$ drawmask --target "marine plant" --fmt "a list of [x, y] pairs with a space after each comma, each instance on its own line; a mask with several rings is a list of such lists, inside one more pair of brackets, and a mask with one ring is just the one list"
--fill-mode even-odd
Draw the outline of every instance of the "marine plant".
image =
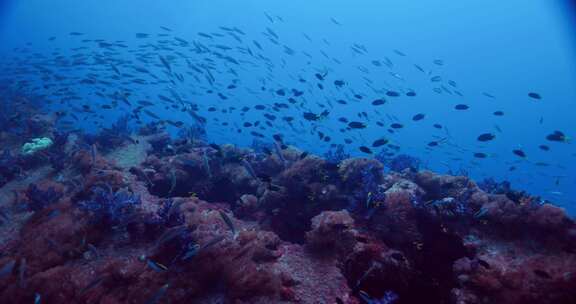
[[194, 123], [187, 127], [183, 128], [181, 128], [178, 132], [178, 137], [181, 139], [187, 140], [193, 143], [199, 141], [201, 141], [206, 142], [208, 138], [207, 137], [207, 133], [204, 124], [202, 124], [198, 122]]
[[119, 190], [115, 192], [108, 185], [98, 186], [94, 186], [91, 190], [91, 196], [89, 200], [79, 202], [78, 206], [80, 209], [89, 213], [92, 221], [105, 225], [114, 226], [123, 226], [129, 224], [134, 218], [136, 214], [136, 206], [140, 205], [141, 201], [139, 196], [133, 194], [126, 190]]
[[422, 164], [421, 160], [415, 157], [405, 154], [400, 154], [390, 157], [384, 150], [374, 157], [381, 162], [385, 167], [392, 171], [398, 172], [402, 172], [406, 169], [410, 169], [412, 171], [418, 171]]
[[336, 144], [338, 145], [332, 145], [330, 149], [326, 152], [323, 155], [326, 160], [327, 161], [331, 163], [340, 163], [342, 160], [350, 158], [350, 154], [346, 153], [344, 149], [344, 145], [340, 144]]

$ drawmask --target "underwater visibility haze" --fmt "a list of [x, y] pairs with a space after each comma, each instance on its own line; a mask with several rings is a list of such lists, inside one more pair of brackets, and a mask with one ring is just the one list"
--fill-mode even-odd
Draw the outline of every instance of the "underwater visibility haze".
[[0, 303], [398, 303], [576, 303], [576, 123], [576, 15], [573, 1], [530, 0], [438, 1], [393, 0], [235, 1], [26, 0], [0, 2]]

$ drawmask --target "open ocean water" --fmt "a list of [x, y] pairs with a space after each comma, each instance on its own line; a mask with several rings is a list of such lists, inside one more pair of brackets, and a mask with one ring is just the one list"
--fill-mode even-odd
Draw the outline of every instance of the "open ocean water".
[[[0, 232], [5, 267], [0, 270], [0, 286], [6, 303], [62, 303], [68, 297], [79, 303], [306, 303], [423, 303], [407, 291], [440, 289], [430, 297], [432, 303], [553, 303], [570, 303], [549, 283], [551, 297], [513, 297], [508, 293], [483, 289], [468, 298], [457, 292], [454, 260], [475, 254], [451, 253], [442, 272], [417, 264], [442, 254], [418, 255], [405, 248], [407, 243], [426, 248], [438, 235], [417, 237], [389, 234], [412, 229], [403, 226], [412, 216], [394, 209], [394, 188], [409, 192], [411, 206], [442, 217], [437, 226], [456, 233], [467, 249], [473, 235], [506, 235], [508, 224], [535, 235], [567, 235], [563, 239], [534, 246], [551, 252], [575, 240], [576, 190], [576, 38], [575, 5], [569, 1], [464, 1], [364, 0], [266, 1], [262, 0], [164, 1], [93, 0], [5, 1], [0, 1], [0, 216], [5, 229]], [[231, 278], [221, 281], [210, 276], [210, 294], [202, 283], [189, 287], [176, 278], [189, 267], [178, 264], [222, 246], [236, 246], [241, 230], [272, 231], [283, 242], [301, 245], [313, 242], [316, 227], [326, 235], [343, 233], [319, 229], [313, 220], [327, 212], [349, 212], [356, 229], [406, 254], [408, 263], [427, 280], [406, 279], [401, 287], [382, 279], [370, 281], [384, 262], [370, 262], [341, 271], [349, 289], [331, 298], [309, 298], [286, 282], [279, 297], [267, 297], [245, 286], [234, 289]], [[134, 251], [157, 275], [168, 277], [156, 286], [129, 282], [152, 280], [141, 273], [123, 281], [101, 269], [94, 282], [84, 278], [87, 290], [50, 287], [42, 279], [56, 265], [76, 270], [83, 256], [114, 255], [128, 259]], [[160, 250], [162, 242], [146, 246], [135, 230], [150, 240], [165, 237], [164, 228], [203, 226], [186, 216], [174, 215], [183, 197], [204, 200], [218, 207], [195, 206], [189, 208], [215, 208], [215, 218], [234, 235], [227, 239], [180, 232], [167, 241], [175, 256]], [[77, 236], [75, 245], [49, 228], [36, 228], [54, 217]], [[27, 228], [45, 232], [43, 245], [25, 245]], [[88, 214], [86, 227], [76, 227], [60, 217], [74, 213]], [[138, 296], [109, 288], [113, 276], [129, 290], [158, 290]], [[554, 281], [556, 272], [535, 267], [535, 278]], [[45, 247], [58, 253], [48, 261], [33, 252]], [[116, 237], [95, 236], [99, 224], [111, 228]], [[426, 170], [443, 177], [427, 188]], [[367, 161], [346, 171], [348, 157]], [[136, 247], [116, 252], [125, 237]], [[573, 283], [573, 269], [563, 272], [565, 285]], [[20, 286], [27, 273], [34, 290]], [[227, 263], [245, 257], [248, 245]], [[430, 222], [415, 214], [420, 229]], [[293, 281], [314, 291], [315, 283]], [[559, 254], [538, 261], [553, 264]], [[267, 285], [248, 275], [245, 282]], [[532, 226], [545, 225], [544, 232], [534, 232]], [[392, 183], [398, 179], [410, 181], [409, 186]], [[478, 258], [487, 270], [493, 262]], [[563, 208], [545, 213], [549, 205]], [[157, 212], [149, 219], [142, 210]], [[480, 199], [477, 190], [492, 196]]]

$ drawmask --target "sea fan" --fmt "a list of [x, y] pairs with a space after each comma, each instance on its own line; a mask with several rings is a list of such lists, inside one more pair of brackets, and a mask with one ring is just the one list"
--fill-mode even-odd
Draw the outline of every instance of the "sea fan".
[[110, 187], [95, 186], [92, 190], [92, 195], [90, 200], [79, 202], [79, 208], [90, 213], [93, 221], [106, 225], [117, 226], [126, 225], [134, 218], [136, 209], [135, 207], [141, 204], [141, 201], [139, 196], [134, 195], [126, 190], [120, 190], [114, 193]]
[[340, 144], [331, 147], [324, 155], [325, 158], [328, 162], [337, 164], [346, 159], [350, 158], [350, 154], [346, 153], [344, 149], [344, 145]]

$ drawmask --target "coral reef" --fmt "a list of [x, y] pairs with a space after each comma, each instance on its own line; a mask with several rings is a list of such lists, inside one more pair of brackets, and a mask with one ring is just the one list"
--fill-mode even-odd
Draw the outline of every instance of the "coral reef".
[[[523, 192], [514, 191], [508, 184], [486, 181], [478, 185], [466, 176], [439, 175], [429, 171], [418, 171], [420, 162], [405, 155], [382, 163], [376, 159], [350, 158], [338, 147], [325, 159], [282, 144], [255, 143], [253, 149], [205, 143], [206, 134], [201, 124], [185, 130], [179, 138], [171, 138], [160, 125], [144, 125], [134, 138], [128, 127], [128, 117], [124, 117], [97, 136], [51, 132], [52, 145], [28, 159], [25, 167], [16, 152], [28, 138], [11, 142], [0, 156], [1, 183], [15, 195], [0, 206], [3, 225], [0, 242], [0, 303], [318, 303], [576, 303], [576, 224], [562, 209]], [[19, 175], [29, 177], [18, 182]]]

